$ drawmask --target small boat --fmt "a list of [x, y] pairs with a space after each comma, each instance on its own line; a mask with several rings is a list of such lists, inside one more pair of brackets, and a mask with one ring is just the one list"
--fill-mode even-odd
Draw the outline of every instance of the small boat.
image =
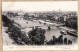
[[61, 29], [60, 33], [64, 35], [67, 35], [67, 32], [66, 31], [62, 31]]
[[70, 30], [66, 32], [68, 33], [68, 34], [73, 36], [78, 37], [77, 32], [73, 30]]

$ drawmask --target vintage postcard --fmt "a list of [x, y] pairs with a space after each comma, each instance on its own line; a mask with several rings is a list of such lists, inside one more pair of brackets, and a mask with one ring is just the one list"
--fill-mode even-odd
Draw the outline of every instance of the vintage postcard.
[[29, 2], [2, 2], [2, 38], [3, 50], [78, 50], [78, 1], [47, 1], [41, 2], [36, 1], [32, 2], [28, 1]]

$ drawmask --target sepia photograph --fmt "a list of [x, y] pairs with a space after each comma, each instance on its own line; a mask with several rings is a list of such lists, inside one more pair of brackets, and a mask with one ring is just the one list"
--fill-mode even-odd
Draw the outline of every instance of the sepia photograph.
[[[12, 47], [10, 47], [11, 45], [14, 49], [18, 49], [17, 48], [23, 49], [25, 48], [20, 48], [21, 47], [22, 47], [34, 49], [34, 48], [39, 49], [43, 48], [46, 49], [50, 48], [51, 50], [55, 50], [60, 49], [58, 50], [62, 49], [60, 50], [69, 49], [78, 49], [78, 2], [76, 1], [59, 1], [49, 2], [45, 1], [47, 2], [2, 2], [2, 40], [3, 48], [4, 50]], [[18, 47], [19, 45], [20, 47]]]

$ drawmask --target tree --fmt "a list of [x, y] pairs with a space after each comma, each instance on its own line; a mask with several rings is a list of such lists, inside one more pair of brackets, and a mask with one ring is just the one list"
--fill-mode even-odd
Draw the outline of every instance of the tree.
[[65, 22], [66, 26], [77, 30], [77, 17], [72, 17], [66, 20], [68, 21]]
[[22, 32], [20, 28], [15, 25], [14, 26], [14, 21], [10, 20], [7, 16], [2, 15], [2, 18], [3, 26], [8, 27], [7, 31], [5, 32], [8, 33], [9, 36], [14, 42], [15, 43], [19, 45], [29, 44], [31, 42], [28, 37], [27, 37], [25, 33]]
[[29, 30], [29, 34], [28, 32], [29, 37], [34, 45], [43, 45], [44, 43], [45, 37], [44, 32], [45, 34], [45, 30], [40, 28], [36, 28], [34, 29], [30, 31]]

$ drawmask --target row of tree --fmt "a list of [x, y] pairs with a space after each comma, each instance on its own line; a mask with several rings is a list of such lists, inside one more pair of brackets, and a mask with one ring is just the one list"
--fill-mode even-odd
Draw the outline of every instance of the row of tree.
[[[23, 32], [22, 32], [20, 28], [14, 25], [15, 22], [11, 20], [7, 17], [3, 15], [2, 14], [2, 19], [3, 25], [4, 27], [8, 27], [7, 31], [5, 32], [8, 33], [9, 36], [14, 42], [15, 43], [19, 45], [44, 45], [45, 42], [47, 45], [61, 44], [63, 44], [64, 41], [66, 45], [68, 43], [66, 42], [67, 40], [66, 38], [63, 42], [63, 35], [60, 35], [57, 39], [54, 35], [53, 38], [53, 39], [47, 42], [45, 40], [45, 35], [44, 35], [46, 31], [44, 29], [38, 28], [34, 28], [30, 31], [28, 32], [28, 36], [25, 36], [27, 35]], [[70, 40], [69, 39], [68, 44], [72, 44], [72, 41]]]
[[22, 32], [20, 28], [14, 25], [15, 22], [11, 20], [6, 16], [2, 15], [2, 19], [3, 25], [4, 27], [8, 27], [7, 31], [6, 29], [6, 34], [7, 32], [9, 36], [14, 42], [15, 43], [19, 45], [26, 45], [24, 44], [31, 45], [43, 45], [44, 44], [45, 36], [44, 37], [45, 30], [40, 28], [34, 28], [36, 29], [32, 28], [34, 29], [28, 33], [28, 36], [25, 36], [27, 35], [23, 32]]
[[65, 23], [66, 26], [77, 30], [78, 26], [78, 22], [76, 17], [71, 18], [67, 19], [67, 21]]
[[25, 33], [21, 32], [21, 29], [18, 27], [14, 25], [14, 21], [12, 21], [7, 17], [3, 15], [2, 14], [2, 19], [3, 25], [4, 27], [8, 27], [7, 31], [6, 29], [6, 34], [7, 32], [9, 36], [13, 41], [13, 42], [19, 45], [29, 44], [29, 42], [30, 42], [28, 37], [27, 37]]

